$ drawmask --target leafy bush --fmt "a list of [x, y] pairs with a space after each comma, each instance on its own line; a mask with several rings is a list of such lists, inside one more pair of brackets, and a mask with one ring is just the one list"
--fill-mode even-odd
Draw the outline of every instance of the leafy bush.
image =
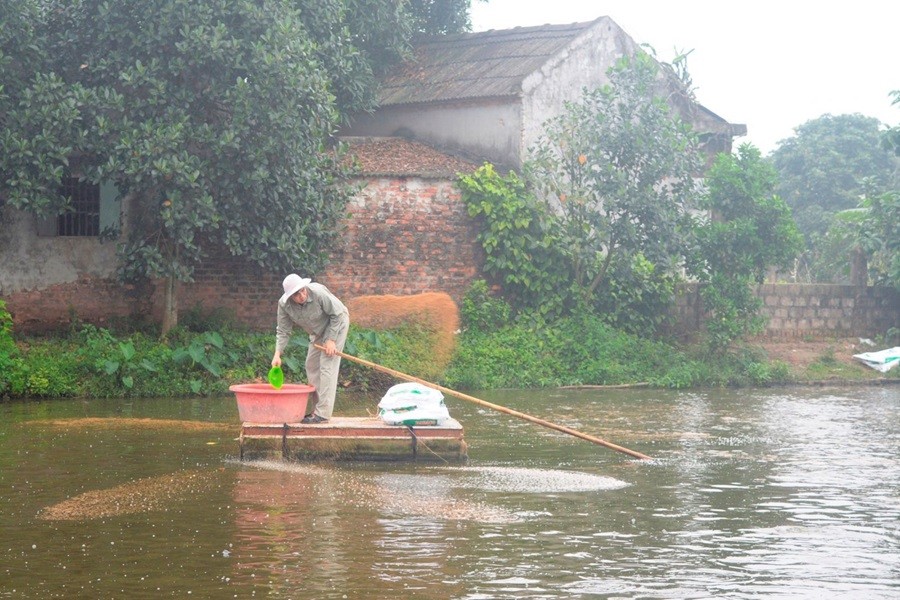
[[194, 332], [221, 331], [226, 330], [237, 329], [238, 322], [232, 309], [221, 307], [216, 307], [210, 310], [205, 310], [202, 305], [196, 304], [185, 312], [179, 315], [179, 325], [189, 331]]
[[606, 280], [594, 298], [594, 307], [596, 314], [601, 315], [605, 321], [617, 329], [637, 335], [651, 335], [660, 330], [663, 325], [672, 318], [670, 311], [675, 292], [676, 277], [647, 260], [641, 253], [631, 257], [630, 263], [621, 264], [611, 269]]
[[660, 387], [676, 389], [682, 389], [689, 388], [694, 386], [703, 379], [702, 366], [694, 361], [687, 361], [675, 365], [670, 368], [661, 376], [656, 379], [653, 383]]
[[599, 316], [587, 315], [562, 319], [552, 324], [527, 322], [522, 319], [492, 332], [465, 331], [457, 353], [444, 379], [446, 385], [462, 389], [519, 388], [571, 385], [607, 385], [645, 382], [654, 386], [678, 389], [705, 386], [709, 387], [767, 385], [788, 380], [790, 373], [787, 365], [779, 362], [769, 363], [759, 353], [748, 350], [711, 356], [704, 346], [685, 351], [663, 342], [643, 339], [612, 328]]
[[475, 329], [482, 332], [487, 332], [496, 330], [509, 322], [511, 317], [511, 308], [503, 299], [492, 296], [485, 280], [476, 280], [471, 285], [463, 299], [460, 313], [462, 320], [463, 327]]
[[463, 175], [458, 182], [469, 214], [482, 224], [477, 240], [485, 250], [486, 256], [484, 271], [499, 281], [516, 309], [526, 309], [546, 315], [558, 316], [564, 312], [572, 277], [565, 261], [563, 246], [558, 234], [560, 229], [554, 216], [545, 203], [526, 190], [525, 183], [514, 173], [499, 175], [491, 164], [485, 164], [470, 175]]
[[446, 384], [463, 388], [540, 387], [564, 385], [594, 385], [630, 383], [655, 379], [666, 370], [668, 364], [677, 364], [678, 358], [672, 348], [658, 342], [645, 341], [612, 328], [599, 317], [589, 315], [562, 319], [552, 324], [537, 321], [530, 323], [523, 319], [493, 332], [465, 331], [459, 349], [445, 377]]
[[789, 268], [802, 247], [802, 239], [788, 207], [774, 192], [778, 174], [754, 146], [743, 144], [736, 155], [719, 154], [707, 177], [708, 190], [703, 207], [712, 212], [716, 218], [707, 220], [696, 228], [699, 245], [693, 269], [700, 281], [706, 284], [701, 289], [705, 309], [711, 314], [706, 323], [710, 353], [722, 352], [734, 341], [748, 334], [759, 333], [765, 322], [758, 313], [762, 302], [755, 296], [752, 286], [763, 282], [769, 267]]
[[506, 327], [489, 334], [475, 332], [463, 334], [464, 340], [444, 377], [444, 382], [450, 387], [467, 389], [547, 387], [561, 384], [554, 376], [558, 370], [550, 350], [551, 344], [544, 332], [520, 324]]
[[[352, 325], [345, 348], [346, 353], [393, 370], [429, 381], [433, 381], [441, 377], [443, 373], [433, 359], [432, 350], [436, 334], [420, 323], [410, 322], [388, 330], [380, 331], [366, 330]], [[342, 362], [342, 375], [355, 385], [363, 389], [385, 389], [397, 381], [392, 375], [346, 360]]]
[[[166, 341], [160, 342], [156, 336], [138, 332], [119, 337], [109, 330], [86, 324], [65, 338], [29, 338], [24, 356], [8, 359], [2, 375], [7, 395], [18, 397], [45, 397], [68, 396], [93, 397], [177, 397], [228, 393], [230, 384], [251, 381], [264, 381], [269, 368], [274, 340], [272, 333], [241, 332], [232, 330], [193, 332], [182, 326], [174, 329]], [[419, 324], [408, 324], [389, 331], [371, 331], [352, 326], [345, 352], [384, 366], [428, 380], [439, 379], [432, 356], [434, 333]], [[364, 389], [385, 387], [395, 382], [395, 378], [345, 359], [341, 369], [341, 381]], [[297, 334], [290, 340], [293, 351], [285, 354], [284, 368], [289, 380], [305, 381], [304, 367], [308, 338]]]
[[22, 380], [22, 366], [18, 349], [12, 336], [12, 319], [3, 300], [0, 300], [0, 398], [18, 390], [24, 389], [24, 384]]

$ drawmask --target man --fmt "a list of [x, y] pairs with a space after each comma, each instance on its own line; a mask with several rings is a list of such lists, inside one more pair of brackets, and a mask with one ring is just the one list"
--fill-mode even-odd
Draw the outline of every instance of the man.
[[[272, 366], [282, 365], [281, 355], [289, 342], [294, 326], [299, 327], [309, 335], [309, 345], [305, 365], [308, 383], [317, 389], [310, 397], [311, 403], [302, 422], [308, 424], [326, 423], [331, 417], [336, 394], [340, 363], [338, 352], [343, 350], [349, 328], [349, 313], [345, 305], [324, 286], [295, 274], [290, 274], [283, 281], [283, 294], [278, 302], [275, 352], [272, 361]], [[324, 347], [324, 351], [314, 347], [317, 345]]]

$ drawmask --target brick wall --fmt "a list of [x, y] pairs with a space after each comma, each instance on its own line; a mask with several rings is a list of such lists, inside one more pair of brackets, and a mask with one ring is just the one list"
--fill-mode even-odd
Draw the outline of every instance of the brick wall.
[[[432, 291], [446, 292], [458, 302], [473, 279], [480, 276], [483, 252], [475, 240], [477, 229], [460, 199], [459, 191], [448, 179], [415, 177], [374, 177], [356, 182], [363, 186], [348, 207], [348, 216], [341, 225], [342, 231], [328, 265], [322, 273], [299, 273], [322, 283], [344, 300], [363, 295], [408, 295]], [[274, 328], [275, 304], [281, 293], [281, 282], [286, 273], [272, 273], [235, 259], [221, 258], [210, 261], [196, 272], [194, 284], [182, 284], [179, 295], [181, 311], [200, 305], [205, 311], [220, 306], [235, 315], [240, 321], [258, 329]], [[153, 304], [161, 311], [162, 298], [158, 291]]]
[[18, 333], [41, 333], [67, 328], [73, 321], [85, 321], [101, 326], [108, 326], [115, 321], [146, 313], [151, 310], [148, 287], [125, 285], [111, 279], [95, 277], [85, 277], [73, 282], [55, 284], [43, 289], [26, 290], [5, 294], [1, 297], [6, 303], [6, 308], [13, 317], [14, 331]]
[[[768, 320], [764, 334], [768, 337], [829, 336], [871, 336], [881, 334], [893, 327], [900, 327], [900, 292], [893, 288], [822, 284], [765, 284], [758, 287], [757, 293], [763, 302], [762, 313]], [[683, 333], [691, 333], [700, 330], [704, 314], [697, 284], [687, 284], [680, 287], [673, 312], [676, 320], [676, 330]]]
[[[482, 250], [475, 240], [476, 226], [466, 212], [458, 191], [447, 177], [374, 177], [358, 181], [363, 189], [352, 201], [331, 259], [324, 273], [300, 273], [326, 285], [344, 300], [361, 295], [407, 295], [432, 291], [446, 292], [458, 302], [473, 279], [479, 277], [483, 263]], [[125, 286], [110, 278], [81, 275], [74, 281], [62, 282], [37, 290], [4, 290], [3, 298], [13, 316], [16, 330], [23, 333], [43, 331], [66, 326], [73, 318], [102, 325], [114, 318], [138, 315], [161, 321], [164, 302], [163, 285]], [[180, 313], [198, 307], [203, 313], [222, 308], [247, 325], [262, 330], [274, 328], [276, 305], [285, 273], [273, 272], [231, 257], [223, 251], [214, 255], [196, 270], [194, 283], [180, 285], [178, 294]]]
[[321, 277], [331, 288], [348, 296], [376, 294], [408, 295], [428, 291], [444, 291], [459, 301], [473, 279], [478, 277], [483, 263], [482, 250], [474, 240], [477, 234], [476, 225], [468, 215], [457, 188], [447, 180], [437, 179], [384, 177], [370, 179], [351, 204], [340, 246], [333, 255], [333, 260]]

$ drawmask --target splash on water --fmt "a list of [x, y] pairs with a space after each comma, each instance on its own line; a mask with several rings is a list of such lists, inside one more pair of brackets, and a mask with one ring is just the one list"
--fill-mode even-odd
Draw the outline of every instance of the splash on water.
[[453, 470], [464, 475], [455, 482], [459, 487], [474, 488], [490, 491], [526, 493], [556, 493], [617, 490], [626, 487], [627, 483], [614, 478], [587, 473], [554, 469], [544, 469], [513, 467], [487, 467], [465, 467]]
[[422, 516], [436, 519], [470, 521], [486, 523], [505, 523], [517, 521], [519, 517], [507, 510], [486, 504], [453, 497], [450, 489], [443, 486], [432, 486], [426, 491], [421, 487], [410, 488], [399, 483], [403, 478], [381, 477], [374, 479], [372, 475], [350, 473], [305, 464], [264, 460], [237, 463], [258, 469], [271, 470], [313, 476], [312, 485], [318, 485], [340, 496], [340, 501], [351, 505], [407, 515]]

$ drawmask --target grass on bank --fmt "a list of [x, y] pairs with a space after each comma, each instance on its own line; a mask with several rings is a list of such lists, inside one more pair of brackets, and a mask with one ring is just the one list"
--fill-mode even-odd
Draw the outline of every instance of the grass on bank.
[[[431, 358], [435, 334], [415, 323], [377, 332], [352, 326], [344, 352], [384, 366], [456, 389], [527, 388], [645, 383], [655, 387], [680, 389], [696, 387], [758, 386], [815, 380], [897, 377], [892, 371], [885, 375], [841, 363], [827, 353], [803, 371], [792, 370], [785, 362], [769, 360], [760, 348], [747, 347], [712, 356], [699, 347], [681, 347], [662, 341], [641, 339], [614, 329], [595, 316], [568, 317], [551, 324], [502, 321], [502, 315], [480, 320], [464, 310], [464, 320], [471, 324], [459, 335], [452, 361], [446, 369], [439, 369]], [[13, 339], [10, 319], [0, 304], [0, 398], [105, 397], [177, 397], [227, 394], [230, 384], [265, 380], [274, 346], [274, 334], [244, 331], [220, 320], [191, 319], [162, 342], [154, 330], [113, 330], [82, 324], [53, 336]], [[391, 377], [345, 359], [340, 370], [342, 387], [381, 392], [394, 382]], [[283, 360], [287, 381], [305, 381], [306, 336], [294, 335]]]

